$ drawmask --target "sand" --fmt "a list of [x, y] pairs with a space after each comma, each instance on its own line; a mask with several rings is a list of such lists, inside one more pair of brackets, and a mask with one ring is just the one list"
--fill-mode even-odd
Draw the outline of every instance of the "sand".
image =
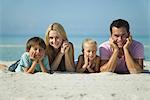
[[[5, 69], [0, 71], [0, 100], [150, 100], [150, 64], [149, 60], [144, 62], [146, 73], [136, 74], [117, 74], [108, 72], [100, 73], [85, 74], [73, 73], [63, 73], [57, 72], [53, 74], [41, 73], [30, 74], [22, 73], [16, 73], [10, 72], [6, 70]], [[13, 62], [5, 62], [0, 61], [0, 63], [7, 64], [8, 66]]]

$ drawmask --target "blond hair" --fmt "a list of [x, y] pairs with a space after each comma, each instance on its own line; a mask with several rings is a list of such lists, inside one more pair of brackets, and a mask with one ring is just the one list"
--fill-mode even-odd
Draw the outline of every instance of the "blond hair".
[[88, 38], [84, 40], [82, 44], [82, 53], [84, 50], [85, 44], [95, 45], [96, 49], [97, 47], [97, 42], [96, 41], [89, 38]]

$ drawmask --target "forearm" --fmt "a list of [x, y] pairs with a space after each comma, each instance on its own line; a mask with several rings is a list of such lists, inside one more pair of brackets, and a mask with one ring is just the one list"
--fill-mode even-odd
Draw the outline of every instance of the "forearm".
[[63, 54], [59, 52], [58, 54], [51, 65], [52, 70], [57, 70], [58, 67], [62, 59], [63, 55]]
[[24, 71], [31, 74], [33, 74], [34, 73], [37, 62], [35, 61], [34, 60], [32, 64], [30, 68], [29, 66], [29, 68]]
[[73, 71], [71, 72], [75, 71], [75, 68], [74, 65], [75, 67], [74, 62], [72, 57], [71, 59], [68, 53], [67, 52], [65, 55], [65, 66], [67, 71]]
[[108, 62], [101, 66], [100, 69], [101, 72], [114, 72], [117, 65], [117, 62], [118, 50], [114, 50], [114, 51]]
[[89, 72], [93, 73], [94, 72], [95, 72], [92, 68], [88, 67], [90, 68], [87, 68]]
[[47, 74], [48, 71], [45, 67], [42, 61], [40, 61], [39, 64], [42, 72], [46, 72]]
[[82, 73], [86, 70], [86, 66], [88, 66], [84, 64], [81, 68], [79, 65], [79, 69], [77, 66], [77, 72]]
[[138, 62], [134, 61], [134, 60], [127, 49], [124, 50], [126, 63], [128, 69], [130, 73], [139, 73], [143, 71], [143, 66], [141, 66]]

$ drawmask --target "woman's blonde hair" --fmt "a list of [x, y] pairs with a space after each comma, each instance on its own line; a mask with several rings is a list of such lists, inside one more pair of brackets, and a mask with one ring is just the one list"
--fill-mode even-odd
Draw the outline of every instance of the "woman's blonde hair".
[[96, 41], [89, 38], [88, 38], [84, 40], [82, 44], [82, 53], [84, 50], [85, 44], [88, 44], [95, 45], [97, 49], [97, 42]]
[[49, 33], [51, 30], [56, 31], [57, 31], [59, 36], [64, 40], [68, 40], [66, 34], [66, 33], [62, 25], [58, 23], [54, 23], [50, 25], [49, 25], [47, 30], [45, 34], [45, 39], [46, 45], [49, 45]]
[[66, 33], [62, 25], [58, 23], [54, 23], [50, 25], [49, 25], [47, 30], [45, 34], [45, 39], [46, 47], [46, 51], [49, 58], [49, 61], [51, 64], [53, 60], [55, 55], [54, 54], [53, 48], [49, 43], [49, 34], [51, 30], [56, 31], [57, 31], [59, 36], [64, 40], [62, 41], [68, 41]]

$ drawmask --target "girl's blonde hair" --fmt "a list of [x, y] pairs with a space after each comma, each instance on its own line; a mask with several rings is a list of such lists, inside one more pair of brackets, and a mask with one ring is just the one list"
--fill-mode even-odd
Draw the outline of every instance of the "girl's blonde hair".
[[50, 25], [49, 25], [47, 30], [45, 34], [45, 40], [46, 48], [46, 52], [49, 58], [49, 62], [52, 63], [53, 60], [55, 55], [54, 56], [54, 52], [53, 48], [49, 43], [49, 34], [51, 30], [56, 31], [57, 31], [59, 36], [64, 40], [62, 41], [68, 41], [66, 33], [62, 25], [58, 23], [54, 23]]
[[82, 44], [82, 51], [83, 53], [85, 44], [95, 45], [97, 49], [97, 42], [96, 41], [89, 38], [87, 39], [85, 39]]

